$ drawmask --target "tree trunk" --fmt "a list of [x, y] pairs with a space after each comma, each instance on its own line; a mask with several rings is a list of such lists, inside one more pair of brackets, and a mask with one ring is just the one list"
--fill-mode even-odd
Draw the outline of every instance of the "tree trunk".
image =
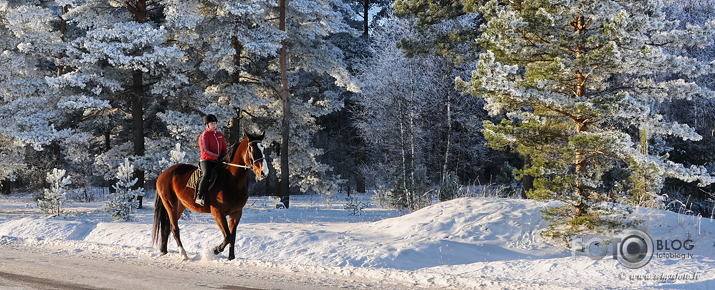
[[0, 193], [4, 195], [9, 195], [11, 192], [11, 181], [10, 181], [7, 179], [0, 181]]
[[[446, 179], [448, 168], [450, 151], [451, 143], [452, 125], [451, 114], [451, 92], [447, 90], [446, 99], [446, 118], [447, 126], [446, 139], [445, 143], [446, 143], [442, 169], [441, 176], [441, 187], [440, 191], [445, 188], [446, 184]], [[446, 76], [448, 79], [451, 74], [451, 64], [449, 64], [450, 67], [449, 72]], [[451, 196], [450, 199], [455, 197]]]
[[109, 151], [111, 148], [111, 130], [108, 126], [104, 132], [104, 138], [105, 152]]
[[410, 206], [409, 201], [409, 189], [407, 185], [408, 183], [408, 162], [406, 149], [407, 145], [404, 121], [404, 114], [405, 110], [403, 110], [402, 105], [402, 100], [398, 100], [399, 104], [399, 111], [400, 113], [399, 118], [400, 118], [399, 122], [400, 128], [399, 132], [401, 153], [402, 167], [402, 189], [404, 190], [406, 205], [409, 209]]
[[242, 54], [243, 46], [238, 40], [237, 36], [232, 36], [231, 40], [232, 46], [235, 52], [235, 54], [233, 58], [234, 65], [236, 68], [234, 72], [231, 77], [234, 84], [236, 84], [240, 83], [241, 54]]
[[[579, 198], [575, 204], [575, 210], [574, 217], [578, 217], [585, 216], [589, 211], [589, 204], [590, 194], [588, 189], [581, 182], [577, 181], [576, 184], [576, 193]], [[575, 156], [575, 170], [577, 175], [586, 175], [586, 159], [583, 153], [577, 150]], [[585, 125], [581, 122], [577, 122], [576, 134], [580, 134], [581, 132], [585, 131]]]
[[[143, 117], [144, 113], [143, 109], [144, 103], [144, 93], [143, 72], [140, 70], [135, 70], [132, 74], [132, 105], [131, 109], [132, 113], [132, 126], [134, 149], [134, 156], [144, 156], [145, 152], [144, 125]], [[145, 23], [149, 20], [147, 17], [148, 13], [146, 4], [146, 0], [125, 1], [127, 10], [132, 13], [135, 21], [139, 23]], [[138, 179], [137, 183], [135, 184], [134, 188], [144, 188], [145, 178], [145, 172], [138, 169], [134, 171], [134, 177]], [[138, 197], [139, 208], [142, 208], [142, 197]]]
[[[228, 144], [234, 144], [239, 142], [242, 140], [243, 136], [240, 124], [241, 118], [242, 118], [241, 113], [242, 112], [241, 108], [234, 108], [236, 113], [229, 121], [228, 128], [229, 129], [228, 136]], [[232, 46], [234, 50], [234, 55], [233, 59], [235, 70], [232, 74], [231, 78], [234, 85], [240, 84], [241, 61], [241, 57], [242, 51], [244, 47], [238, 40], [236, 36], [232, 36], [231, 39]]]
[[[290, 186], [289, 177], [290, 175], [288, 157], [289, 153], [290, 131], [290, 113], [291, 115], [289, 100], [289, 86], [287, 76], [287, 52], [286, 41], [284, 38], [281, 42], [280, 57], [281, 87], [281, 96], [283, 107], [283, 111], [280, 153], [281, 157], [281, 187], [281, 201], [286, 208], [289, 208], [290, 191]], [[287, 33], [286, 26], [286, 10], [287, 0], [279, 0], [279, 29]]]
[[363, 0], [363, 36], [366, 37], [368, 36], [369, 18], [369, 10], [370, 0]]
[[414, 111], [414, 92], [412, 92], [410, 100], [409, 121], [409, 130], [410, 152], [409, 156], [410, 158], [410, 188], [408, 196], [408, 202], [410, 206], [410, 209], [414, 211], [416, 208], [416, 200], [415, 195], [417, 194], [416, 190], [415, 179], [415, 172], [416, 168], [415, 163], [416, 156], [415, 147], [415, 134]]
[[410, 162], [410, 189], [408, 192], [408, 203], [411, 210], [416, 210], [416, 200], [415, 196], [416, 192], [415, 179], [415, 172], [416, 168], [415, 163], [416, 156], [415, 143], [415, 97], [415, 89], [412, 63], [410, 61], [409, 65], [410, 77], [410, 95], [408, 111], [409, 121]]
[[[145, 150], [144, 127], [143, 117], [144, 113], [143, 108], [143, 98], [144, 94], [143, 77], [143, 72], [138, 70], [133, 72], [133, 85], [132, 108], [132, 117], [133, 147], [135, 156], [144, 156]], [[134, 187], [135, 189], [144, 187], [145, 179], [145, 171], [137, 169], [134, 172], [134, 177], [138, 179], [138, 180]], [[138, 197], [139, 204], [139, 208], [142, 208], [142, 197]]]
[[365, 193], [366, 191], [366, 184], [364, 176], [361, 175], [363, 174], [358, 174], [355, 176], [356, 182], [356, 192], [361, 193]]
[[240, 109], [236, 109], [236, 116], [232, 117], [229, 121], [228, 128], [229, 132], [228, 133], [228, 143], [229, 145], [238, 143], [242, 140], [241, 127], [240, 128], [241, 116]]
[[[63, 76], [65, 67], [60, 60], [66, 56], [64, 52], [61, 52], [57, 54], [58, 61], [57, 62], [56, 76]], [[64, 43], [67, 27], [67, 22], [64, 18], [60, 17], [60, 29], [61, 39]], [[62, 13], [63, 15], [69, 12], [69, 5], [66, 5], [62, 7]]]
[[[576, 203], [574, 217], [578, 217], [585, 216], [589, 211], [589, 191], [584, 185], [577, 181], [576, 186], [577, 194], [579, 198]], [[581, 97], [585, 95], [588, 76], [577, 70], [576, 73], [576, 80], [575, 97]], [[586, 175], [586, 162], [584, 154], [581, 152], [577, 151], [575, 156], [576, 174], [579, 175]], [[578, 15], [574, 21], [569, 24], [577, 33], [582, 34], [587, 25], [587, 22], [583, 15]], [[576, 120], [576, 134], [586, 131], [586, 121]], [[576, 58], [582, 54], [582, 46], [577, 43], [575, 52]]]

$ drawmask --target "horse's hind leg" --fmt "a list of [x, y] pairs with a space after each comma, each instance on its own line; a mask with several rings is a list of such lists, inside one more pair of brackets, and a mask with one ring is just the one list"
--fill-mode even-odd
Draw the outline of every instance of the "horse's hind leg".
[[180, 239], [180, 231], [178, 227], [174, 228], [172, 228], [173, 235], [179, 249], [181, 258], [185, 261], [189, 259], [183, 246]]
[[[181, 204], [177, 202], [174, 206], [175, 207], [167, 206], [173, 210], [168, 211], [170, 224], [171, 226], [171, 231], [179, 249], [180, 254], [181, 258], [185, 261], [189, 259], [183, 246], [180, 237], [180, 230], [178, 224], [178, 220], [181, 215], [185, 209]], [[167, 240], [168, 238], [168, 231], [167, 233]]]
[[171, 229], [170, 225], [166, 225], [161, 228], [161, 238], [160, 251], [162, 255], [164, 255], [168, 253], [168, 238], [170, 233], [170, 229]]

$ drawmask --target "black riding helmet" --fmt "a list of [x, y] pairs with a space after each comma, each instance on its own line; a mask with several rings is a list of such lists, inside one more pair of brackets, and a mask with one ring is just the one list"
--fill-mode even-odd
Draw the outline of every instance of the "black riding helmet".
[[207, 114], [209, 115], [204, 116], [204, 124], [207, 124], [211, 122], [218, 122], [217, 118], [216, 116], [212, 114]]

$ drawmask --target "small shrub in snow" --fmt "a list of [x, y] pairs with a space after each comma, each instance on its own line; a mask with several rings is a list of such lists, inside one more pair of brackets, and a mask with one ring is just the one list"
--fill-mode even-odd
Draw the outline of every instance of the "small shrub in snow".
[[356, 196], [352, 195], [354, 196], [350, 196], [346, 197], [346, 203], [344, 207], [345, 210], [349, 211], [351, 215], [362, 215], [362, 210], [367, 207], [368, 207], [368, 204], [362, 201]]
[[132, 210], [138, 206], [138, 201], [139, 197], [143, 196], [143, 188], [132, 189], [138, 179], [131, 177], [134, 168], [126, 157], [124, 161], [119, 167], [116, 176], [118, 180], [114, 186], [115, 192], [104, 206], [105, 211], [106, 211], [116, 219], [130, 220]]
[[439, 201], [446, 201], [454, 199], [458, 197], [460, 188], [459, 179], [455, 172], [451, 171], [445, 175], [443, 182], [439, 191]]
[[70, 177], [65, 176], [66, 170], [54, 168], [52, 171], [47, 174], [46, 180], [49, 184], [50, 188], [44, 190], [44, 195], [38, 198], [38, 207], [44, 212], [53, 215], [60, 215], [62, 212], [61, 208], [62, 204], [65, 199], [68, 189], [66, 188], [71, 182]]
[[379, 186], [376, 190], [374, 198], [376, 203], [385, 208], [391, 208], [401, 210], [407, 209], [407, 204], [405, 190], [398, 187], [392, 189], [388, 189], [383, 186]]

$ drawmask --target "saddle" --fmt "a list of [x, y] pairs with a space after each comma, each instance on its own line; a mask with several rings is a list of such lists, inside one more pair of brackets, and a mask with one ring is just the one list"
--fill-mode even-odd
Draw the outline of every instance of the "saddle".
[[[202, 175], [202, 170], [201, 172], [200, 168], [196, 168], [195, 170], [190, 177], [186, 185], [187, 188], [197, 189]], [[213, 174], [209, 178], [209, 182], [208, 191], [210, 191], [213, 187], [216, 181], [217, 177], [218, 170], [214, 170]]]

